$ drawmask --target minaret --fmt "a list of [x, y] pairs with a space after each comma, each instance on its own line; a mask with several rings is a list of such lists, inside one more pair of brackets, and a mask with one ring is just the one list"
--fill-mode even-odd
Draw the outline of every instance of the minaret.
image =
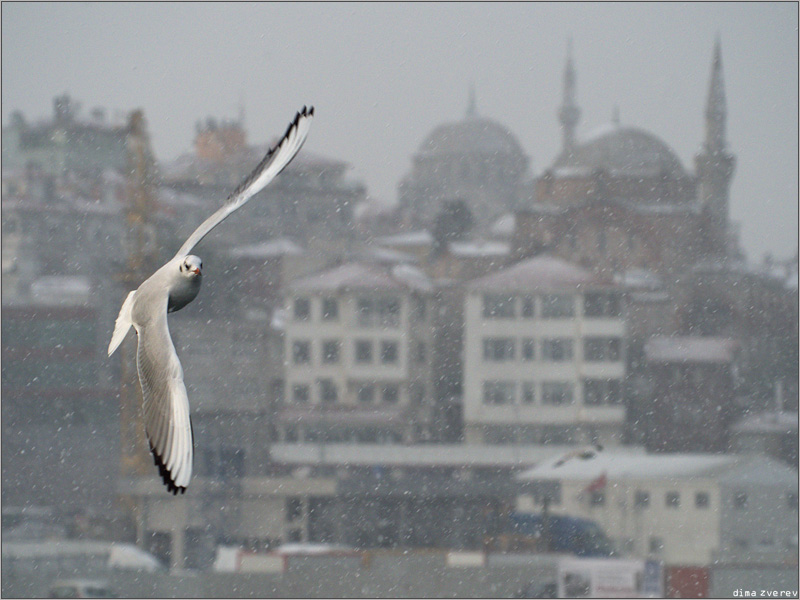
[[558, 114], [563, 136], [563, 141], [562, 156], [568, 159], [574, 150], [575, 142], [575, 129], [580, 117], [580, 110], [577, 106], [575, 101], [576, 91], [576, 79], [572, 56], [572, 41], [570, 37], [568, 41], [568, 52], [567, 61], [564, 72], [564, 83], [562, 103], [559, 109]]
[[695, 159], [698, 182], [698, 200], [707, 218], [710, 249], [713, 254], [719, 257], [730, 256], [735, 247], [735, 240], [729, 239], [729, 188], [735, 165], [735, 157], [727, 151], [726, 127], [727, 111], [722, 68], [721, 45], [718, 36], [715, 45], [705, 116], [705, 138], [701, 149]]

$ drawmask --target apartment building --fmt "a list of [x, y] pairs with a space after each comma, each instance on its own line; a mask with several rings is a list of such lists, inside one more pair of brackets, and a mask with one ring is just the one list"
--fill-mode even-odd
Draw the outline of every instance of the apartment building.
[[623, 382], [625, 377], [626, 327], [620, 290], [587, 270], [550, 256], [538, 256], [468, 283], [465, 304], [463, 399], [465, 438], [470, 443], [531, 443], [564, 444], [596, 441], [612, 445], [620, 442], [625, 414], [623, 399]]
[[431, 331], [431, 282], [423, 273], [408, 265], [385, 267], [372, 264], [352, 262], [289, 283], [285, 297], [285, 381], [279, 383], [279, 439], [286, 442], [307, 441], [405, 442], [428, 438], [430, 431], [432, 388], [430, 363]]

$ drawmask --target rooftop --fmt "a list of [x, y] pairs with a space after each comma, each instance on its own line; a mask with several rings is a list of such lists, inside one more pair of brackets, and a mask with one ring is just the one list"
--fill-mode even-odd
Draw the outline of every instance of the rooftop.
[[430, 279], [421, 271], [410, 265], [398, 265], [390, 269], [374, 264], [368, 264], [360, 262], [350, 262], [312, 275], [295, 280], [289, 284], [289, 288], [296, 291], [340, 292], [345, 290], [398, 291], [409, 289], [420, 291], [428, 291], [433, 287]]
[[591, 481], [604, 473], [609, 480], [646, 480], [712, 478], [728, 481], [752, 478], [752, 470], [765, 469], [776, 475], [775, 481], [794, 478], [796, 486], [797, 475], [791, 468], [767, 457], [755, 455], [692, 454], [686, 453], [664, 454], [633, 454], [629, 452], [606, 451], [587, 461], [572, 460], [556, 468], [552, 460], [521, 473], [518, 479], [526, 481], [541, 479], [556, 479], [564, 481]]
[[477, 279], [468, 284], [468, 289], [473, 291], [484, 290], [573, 290], [585, 286], [607, 286], [611, 283], [579, 266], [552, 256], [543, 255], [522, 261], [495, 273]]

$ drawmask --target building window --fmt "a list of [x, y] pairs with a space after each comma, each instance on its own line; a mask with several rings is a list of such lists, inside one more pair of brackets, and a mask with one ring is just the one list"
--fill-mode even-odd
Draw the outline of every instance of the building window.
[[531, 296], [526, 296], [522, 298], [522, 317], [527, 318], [535, 318], [535, 297]]
[[669, 508], [678, 508], [680, 505], [680, 494], [677, 492], [671, 491], [673, 492], [667, 492], [665, 496], [665, 506]]
[[426, 347], [424, 342], [418, 341], [415, 345], [415, 358], [417, 364], [421, 364], [425, 362], [426, 356]]
[[324, 298], [322, 302], [322, 320], [334, 320], [338, 319], [338, 301], [336, 298], [332, 298]]
[[382, 402], [389, 404], [393, 404], [397, 402], [399, 397], [399, 387], [395, 384], [388, 384], [383, 387], [382, 392]]
[[557, 338], [553, 339], [546, 339], [542, 340], [542, 360], [549, 361], [558, 362], [571, 360], [573, 356], [573, 340], [565, 338]]
[[295, 320], [305, 321], [309, 319], [310, 315], [310, 300], [307, 298], [296, 298], [294, 302], [294, 316]]
[[649, 539], [649, 552], [652, 553], [657, 554], [662, 552], [664, 548], [664, 543], [662, 538], [655, 536], [651, 536]]
[[748, 498], [746, 493], [742, 492], [737, 492], [734, 496], [733, 500], [734, 508], [738, 509], [743, 510], [747, 508]]
[[584, 297], [584, 315], [588, 317], [621, 317], [621, 306], [620, 297], [618, 293], [598, 292], [587, 292]]
[[272, 391], [273, 397], [276, 402], [284, 402], [284, 392], [285, 386], [283, 378], [275, 378], [272, 382]]
[[584, 380], [584, 404], [588, 406], [609, 405], [618, 404], [622, 402], [621, 381], [616, 379], [608, 380], [590, 380]]
[[364, 404], [368, 403], [372, 403], [374, 399], [374, 386], [371, 384], [363, 384], [359, 387], [357, 395], [359, 402]]
[[327, 379], [319, 380], [320, 396], [321, 403], [335, 403], [337, 400], [337, 389], [335, 383], [331, 380]]
[[304, 384], [294, 384], [293, 387], [293, 401], [297, 403], [308, 403], [309, 399], [309, 386]]
[[515, 385], [513, 382], [501, 381], [485, 381], [483, 385], [484, 389], [484, 404], [495, 405], [513, 404], [515, 401]]
[[587, 361], [619, 361], [621, 356], [621, 342], [620, 338], [597, 337], [588, 337], [584, 339], [584, 359]]
[[541, 316], [543, 319], [564, 318], [574, 316], [575, 308], [574, 298], [572, 295], [551, 294], [542, 296]]
[[357, 302], [357, 315], [358, 324], [363, 327], [369, 327], [375, 324], [376, 316], [376, 310], [373, 298], [359, 298]]
[[382, 341], [381, 346], [381, 359], [382, 363], [387, 364], [393, 364], [397, 362], [398, 358], [398, 346], [397, 342], [391, 341]]
[[322, 346], [322, 363], [327, 364], [333, 364], [339, 362], [341, 343], [337, 340], [324, 340]]
[[309, 341], [294, 341], [292, 347], [293, 364], [304, 364], [309, 363], [311, 354]]
[[650, 495], [648, 491], [637, 490], [635, 493], [634, 502], [634, 506], [637, 508], [643, 509], [648, 507], [650, 502]]
[[701, 509], [705, 509], [709, 507], [709, 502], [710, 500], [708, 492], [697, 492], [695, 495], [695, 507]]
[[527, 361], [531, 361], [535, 359], [535, 340], [527, 338], [522, 340], [522, 351], [523, 359]]
[[483, 298], [483, 314], [484, 318], [499, 319], [511, 319], [515, 318], [515, 300], [514, 296], [486, 294]]
[[515, 340], [512, 338], [487, 338], [483, 340], [484, 361], [499, 362], [514, 360], [515, 356]]
[[368, 340], [356, 340], [355, 345], [355, 358], [357, 363], [371, 363], [373, 359], [372, 356], [372, 342]]
[[303, 517], [303, 502], [301, 498], [293, 497], [286, 499], [286, 521], [290, 523], [295, 522]]
[[400, 300], [395, 297], [390, 297], [388, 298], [382, 298], [377, 301], [378, 312], [380, 324], [383, 326], [392, 327], [398, 327], [400, 323]]
[[601, 506], [605, 505], [605, 491], [592, 491], [590, 495], [590, 506]]
[[522, 382], [522, 402], [525, 404], [531, 404], [535, 403], [535, 382]]
[[572, 403], [573, 399], [573, 385], [568, 382], [543, 382], [541, 391], [543, 404], [552, 405], [559, 405]]

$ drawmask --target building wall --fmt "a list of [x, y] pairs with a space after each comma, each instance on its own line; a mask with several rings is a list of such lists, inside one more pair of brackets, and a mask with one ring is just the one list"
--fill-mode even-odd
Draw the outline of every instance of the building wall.
[[[433, 393], [429, 362], [424, 358], [431, 349], [431, 334], [428, 325], [433, 307], [429, 298], [400, 291], [374, 292], [354, 292], [347, 293], [292, 293], [288, 295], [285, 307], [287, 318], [284, 352], [285, 376], [284, 401], [285, 406], [325, 408], [321, 380], [330, 381], [336, 388], [336, 399], [326, 406], [333, 408], [368, 410], [377, 407], [395, 408], [414, 415], [414, 420], [399, 427], [395, 425], [386, 425], [404, 440], [421, 433], [419, 429], [429, 429], [430, 407]], [[367, 324], [360, 322], [359, 302], [363, 300], [374, 302], [397, 302], [398, 312], [389, 322], [381, 323], [376, 313]], [[338, 361], [327, 363], [323, 359], [325, 342], [338, 342]], [[324, 300], [336, 301], [338, 316], [334, 319], [324, 319], [322, 313]], [[367, 343], [371, 349], [371, 360], [358, 360], [357, 347]], [[363, 386], [373, 386], [373, 400], [366, 402], [358, 398]], [[309, 312], [307, 318], [297, 318], [296, 307], [298, 302], [308, 302]], [[306, 386], [309, 395], [307, 401], [297, 401], [296, 386]], [[395, 360], [384, 360], [383, 352], [386, 344], [394, 347]], [[307, 361], [299, 359], [296, 355], [302, 345], [311, 351]], [[387, 388], [396, 389], [398, 397], [391, 399], [388, 395]], [[419, 305], [424, 305], [424, 315], [418, 312]]]
[[[606, 485], [594, 494], [585, 490], [590, 480], [562, 482], [561, 502], [551, 506], [551, 512], [591, 519], [597, 522], [623, 555], [663, 560], [667, 564], [694, 565], [708, 565], [719, 547], [722, 522], [720, 515], [721, 501], [718, 481], [700, 477], [695, 479], [677, 478], [671, 482], [661, 479], [608, 479]], [[534, 512], [540, 511], [527, 497], [519, 501], [519, 509]], [[697, 507], [695, 497], [699, 493], [708, 495], [708, 503], [705, 508]], [[649, 493], [649, 501], [646, 506], [636, 503], [637, 492]], [[679, 494], [679, 505], [675, 506], [667, 502], [667, 494]]]
[[[529, 442], [549, 441], [563, 443], [587, 441], [599, 438], [605, 443], [619, 443], [625, 411], [622, 401], [622, 386], [625, 375], [625, 324], [621, 317], [588, 318], [584, 316], [584, 294], [565, 292], [572, 304], [574, 316], [549, 319], [542, 317], [542, 293], [530, 294], [535, 300], [535, 317], [522, 317], [523, 295], [510, 292], [506, 293], [514, 301], [516, 317], [510, 318], [484, 318], [485, 292], [472, 292], [465, 297], [464, 370], [464, 421], [468, 441], [487, 441], [488, 426], [503, 426], [511, 442], [517, 434], [527, 437]], [[587, 404], [585, 380], [613, 381], [619, 392], [616, 402], [609, 404], [603, 402], [595, 406]], [[586, 338], [613, 338], [617, 340], [618, 354], [614, 360], [589, 361], [584, 354]], [[513, 387], [514, 401], [486, 403], [487, 382], [501, 382]], [[562, 382], [572, 388], [572, 400], [556, 405], [545, 400], [545, 386], [553, 382]], [[494, 340], [507, 340], [513, 347], [513, 357], [506, 360], [486, 360], [486, 345]], [[563, 340], [572, 347], [571, 356], [562, 360], [550, 360], [545, 357], [545, 346], [551, 340]], [[532, 401], [524, 395], [524, 384], [533, 384], [534, 396]], [[533, 340], [533, 359], [526, 359], [524, 346]]]

